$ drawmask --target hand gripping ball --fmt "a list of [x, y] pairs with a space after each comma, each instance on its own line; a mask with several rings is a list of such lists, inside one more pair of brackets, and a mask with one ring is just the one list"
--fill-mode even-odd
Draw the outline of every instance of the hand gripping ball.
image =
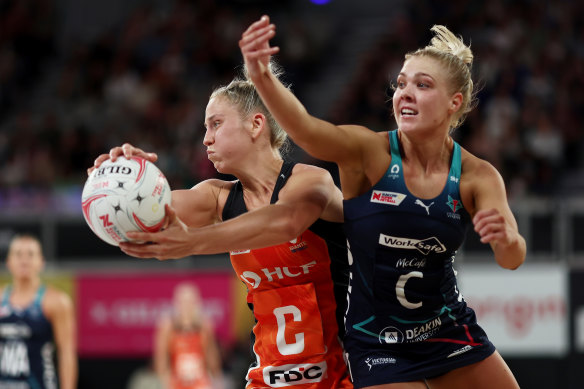
[[129, 159], [121, 157], [114, 162], [107, 160], [91, 173], [84, 186], [82, 194], [82, 208], [84, 217], [91, 230], [100, 238], [111, 245], [118, 246], [118, 242], [127, 241], [126, 233], [130, 231], [137, 231], [156, 232], [163, 226], [165, 213], [165, 205], [171, 203], [171, 189], [163, 173], [152, 163], [140, 157], [133, 157]]

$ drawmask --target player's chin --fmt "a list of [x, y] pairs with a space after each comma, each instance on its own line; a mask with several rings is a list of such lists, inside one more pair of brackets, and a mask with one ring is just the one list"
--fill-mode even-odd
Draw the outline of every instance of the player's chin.
[[233, 174], [233, 169], [231, 169], [223, 163], [219, 162], [214, 162], [214, 167], [217, 172], [223, 174]]

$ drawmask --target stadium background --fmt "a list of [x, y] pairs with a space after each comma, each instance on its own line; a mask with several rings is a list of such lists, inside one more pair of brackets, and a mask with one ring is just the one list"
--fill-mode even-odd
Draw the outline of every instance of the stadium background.
[[[211, 89], [232, 79], [242, 62], [237, 42], [246, 25], [266, 12], [279, 29], [274, 43], [283, 48], [277, 59], [286, 70], [286, 79], [311, 113], [338, 123], [360, 123], [382, 131], [395, 126], [388, 112], [389, 80], [394, 79], [406, 52], [427, 44], [431, 25], [443, 23], [472, 44], [480, 103], [454, 135], [464, 147], [494, 164], [502, 172], [519, 226], [528, 243], [527, 263], [514, 273], [497, 269], [489, 250], [471, 233], [458, 259], [461, 290], [524, 388], [582, 388], [584, 377], [584, 161], [584, 3], [576, 0], [542, 1], [491, 1], [321, 0], [172, 0], [0, 0], [0, 251], [4, 259], [10, 237], [21, 230], [36, 233], [42, 240], [48, 262], [46, 279], [70, 292], [77, 304], [80, 366], [79, 389], [145, 387], [149, 370], [152, 324], [169, 306], [172, 285], [187, 278], [202, 286], [206, 312], [213, 318], [224, 354], [225, 370], [239, 388], [248, 362], [247, 336], [252, 320], [244, 305], [243, 286], [234, 278], [226, 255], [207, 256], [163, 262], [131, 259], [94, 237], [81, 216], [80, 195], [87, 169], [97, 155], [126, 141], [159, 154], [158, 166], [165, 172], [173, 188], [185, 188], [216, 174], [202, 147], [204, 109]], [[332, 165], [313, 160], [293, 147], [290, 156], [334, 169]]]

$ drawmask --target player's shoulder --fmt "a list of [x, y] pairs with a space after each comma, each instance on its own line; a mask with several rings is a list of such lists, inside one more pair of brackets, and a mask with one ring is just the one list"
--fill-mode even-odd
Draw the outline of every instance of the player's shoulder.
[[488, 161], [478, 157], [463, 149], [461, 156], [461, 179], [460, 184], [461, 192], [470, 193], [474, 195], [486, 190], [492, 190], [495, 188], [504, 188], [503, 178], [495, 166]]
[[199, 206], [202, 200], [205, 203], [211, 204], [214, 209], [217, 203], [222, 203], [227, 198], [227, 194], [231, 191], [237, 180], [227, 181], [229, 180], [213, 179], [208, 179], [198, 183], [189, 189], [173, 190], [173, 203], [192, 204]]
[[174, 319], [172, 315], [165, 315], [161, 317], [156, 321], [156, 327], [158, 331], [165, 332], [169, 332], [173, 329], [174, 325]]
[[299, 176], [311, 176], [328, 180], [332, 181], [332, 177], [330, 171], [325, 168], [318, 166], [309, 164], [301, 163], [297, 163], [292, 170], [292, 174], [290, 178], [296, 178], [294, 179], [302, 178]]
[[199, 190], [210, 191], [216, 191], [218, 192], [222, 190], [230, 190], [237, 181], [238, 180], [225, 180], [213, 178], [211, 179], [207, 179], [200, 182], [193, 186], [188, 190], [195, 191]]
[[499, 173], [497, 169], [488, 161], [477, 156], [469, 152], [461, 147], [461, 168], [463, 176], [474, 177], [479, 179], [483, 179], [489, 177], [498, 177]]
[[334, 181], [330, 173], [327, 169], [318, 166], [307, 164], [297, 163], [293, 169], [287, 184], [308, 186], [313, 185], [335, 186]]
[[330, 175], [330, 173], [325, 169], [321, 167], [314, 165], [302, 163], [296, 163], [293, 168], [292, 173], [293, 175], [296, 174], [304, 173], [322, 175]]
[[65, 292], [57, 288], [51, 286], [47, 286], [43, 300], [43, 306], [48, 313], [57, 313], [73, 309], [73, 302], [71, 297]]

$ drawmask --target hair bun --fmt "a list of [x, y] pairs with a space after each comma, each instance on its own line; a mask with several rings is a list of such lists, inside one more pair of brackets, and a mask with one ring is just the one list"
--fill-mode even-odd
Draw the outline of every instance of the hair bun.
[[435, 25], [430, 29], [436, 34], [431, 40], [431, 45], [429, 46], [439, 51], [447, 53], [459, 58], [462, 62], [470, 66], [473, 61], [473, 55], [469, 45], [465, 45], [461, 38], [454, 35], [447, 27], [440, 25]]

